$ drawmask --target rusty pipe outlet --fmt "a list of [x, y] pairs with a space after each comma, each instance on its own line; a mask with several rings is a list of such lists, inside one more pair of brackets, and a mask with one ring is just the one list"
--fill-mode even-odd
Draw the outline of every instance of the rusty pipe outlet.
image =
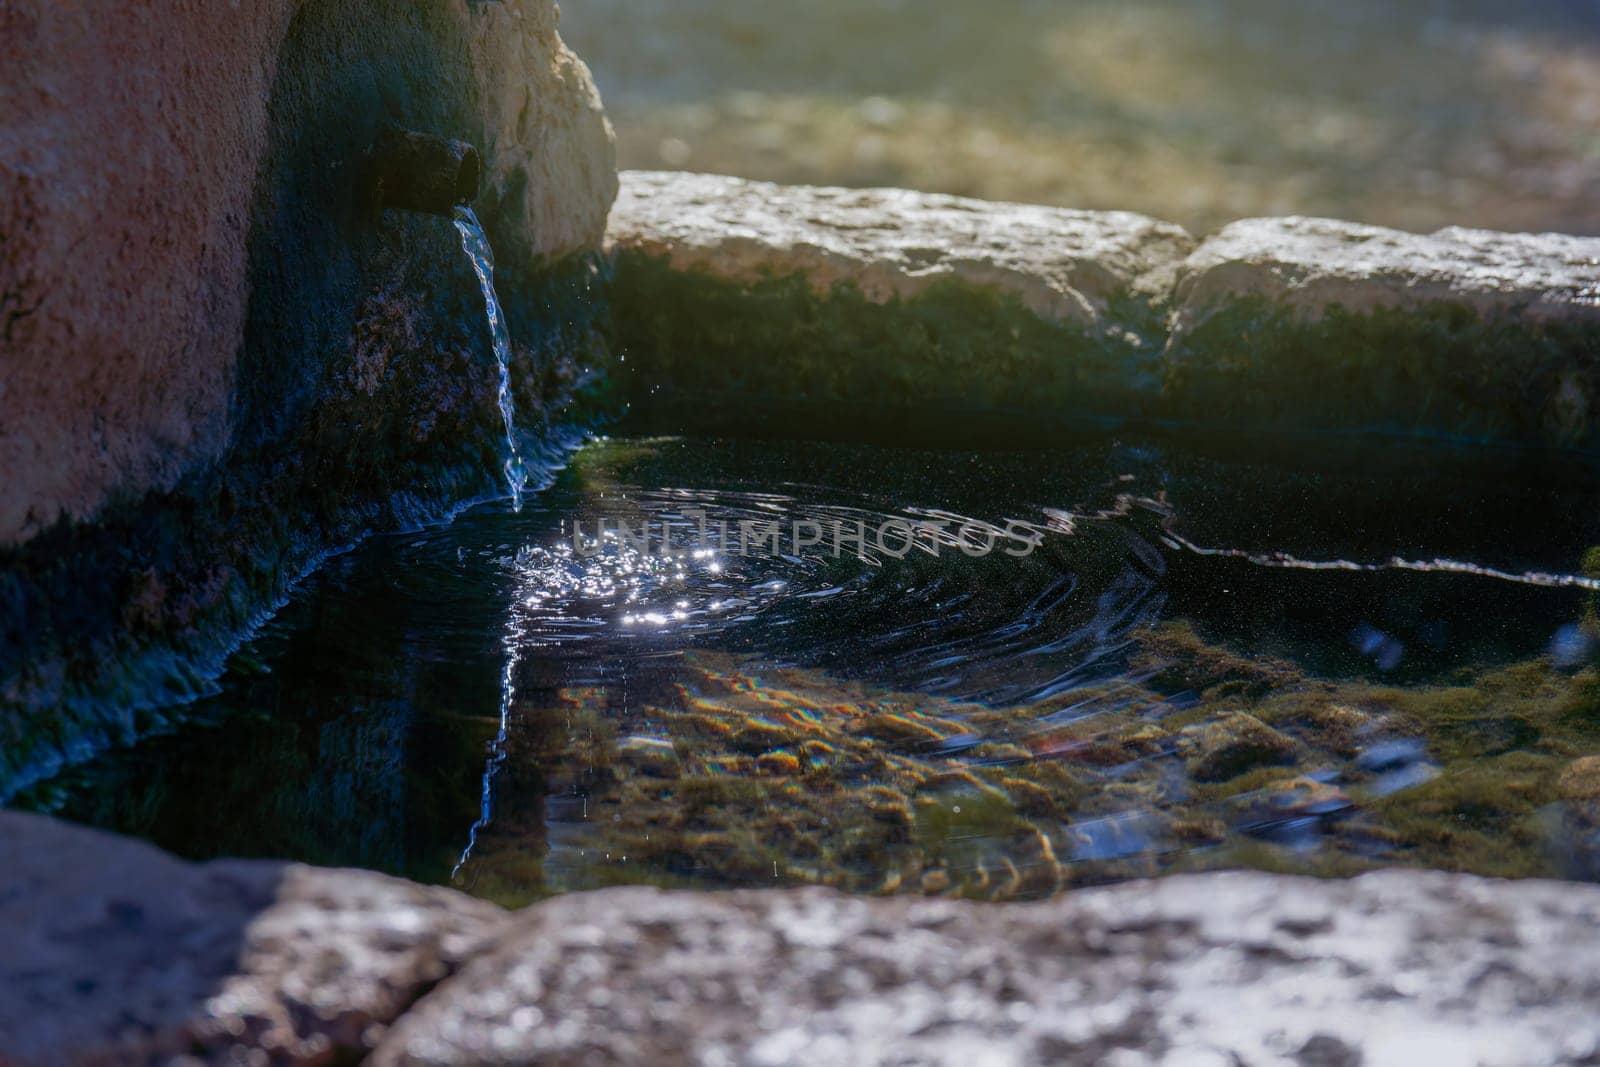
[[480, 155], [472, 144], [393, 127], [381, 131], [370, 153], [371, 195], [376, 206], [447, 215], [458, 205], [470, 203], [477, 195], [481, 169]]

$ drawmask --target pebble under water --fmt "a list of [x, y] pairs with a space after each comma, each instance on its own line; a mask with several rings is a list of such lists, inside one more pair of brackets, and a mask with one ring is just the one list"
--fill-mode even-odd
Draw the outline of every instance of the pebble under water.
[[1359, 463], [1203, 458], [1164, 441], [1104, 440], [1041, 452], [947, 452], [862, 446], [664, 438], [595, 440], [521, 509], [485, 504], [436, 529], [374, 538], [309, 579], [274, 623], [236, 656], [217, 696], [184, 712], [181, 727], [62, 774], [19, 803], [149, 839], [186, 857], [267, 856], [383, 870], [513, 903], [616, 882], [705, 887], [823, 883], [855, 890], [1035, 897], [1071, 885], [1199, 867], [1250, 866], [1333, 874], [1390, 864], [1581, 878], [1600, 876], [1600, 759], [1594, 594], [1581, 562], [1600, 534], [1595, 498], [1552, 478], [1519, 482], [1392, 455]]

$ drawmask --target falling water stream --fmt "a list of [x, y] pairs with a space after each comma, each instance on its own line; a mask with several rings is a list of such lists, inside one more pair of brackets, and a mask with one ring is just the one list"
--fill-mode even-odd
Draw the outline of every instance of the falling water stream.
[[514, 510], [520, 510], [528, 476], [516, 437], [514, 401], [510, 378], [510, 335], [494, 285], [494, 261], [491, 247], [479, 221], [470, 207], [460, 206], [454, 211], [454, 224], [460, 236], [462, 246], [480, 283], [498, 371], [498, 404], [505, 426], [507, 457], [504, 464], [504, 472]]
[[[521, 512], [523, 493], [528, 481], [527, 470], [516, 439], [515, 408], [510, 379], [510, 335], [494, 284], [494, 263], [492, 249], [479, 221], [470, 207], [460, 206], [454, 211], [454, 223], [480, 284], [498, 370], [498, 405], [504, 421], [506, 438], [505, 478], [509, 489], [513, 512]], [[504, 761], [510, 715], [515, 692], [514, 674], [519, 660], [519, 635], [514, 628], [505, 637], [505, 662], [502, 670], [498, 731], [489, 746], [489, 755], [483, 775], [479, 816], [468, 832], [468, 840], [452, 872], [453, 878], [470, 858], [480, 832], [491, 822], [493, 814], [493, 785], [496, 771]]]

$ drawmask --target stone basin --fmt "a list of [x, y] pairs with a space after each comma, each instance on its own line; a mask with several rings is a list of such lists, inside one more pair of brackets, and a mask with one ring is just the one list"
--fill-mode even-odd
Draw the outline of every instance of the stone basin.
[[[400, 199], [438, 213], [470, 198], [489, 236], [510, 344], [504, 364], [536, 474], [553, 475], [585, 432], [609, 425], [654, 434], [1063, 450], [1087, 436], [1129, 434], [1182, 452], [1333, 453], [1332, 441], [1388, 442], [1486, 482], [1504, 477], [1587, 497], [1600, 453], [1600, 238], [1446, 228], [1426, 236], [1321, 218], [1245, 218], [1204, 236], [1144, 215], [1005, 204], [901, 190], [780, 186], [706, 174], [615, 171], [612, 135], [586, 67], [561, 43], [551, 0], [200, 5], [176, 13], [26, 0], [0, 8], [0, 342], [0, 799], [49, 807], [76, 767], [172, 732], [232, 673], [270, 670], [241, 649], [327, 561], [376, 533], [430, 527], [499, 495], [501, 425], [484, 291], [446, 219], [391, 209], [366, 188], [373, 147], [395, 126], [483, 164], [436, 196]], [[1600, 1061], [1600, 888], [1600, 777], [1594, 753], [1593, 595], [1544, 648], [1482, 676], [1431, 678], [1426, 692], [1325, 680], [1275, 658], [1242, 658], [1179, 627], [1152, 631], [1141, 708], [1189, 687], [1202, 692], [1174, 721], [1022, 734], [1030, 719], [984, 709], [1010, 746], [971, 774], [945, 765], [980, 748], [968, 709], [909, 695], [836, 726], [822, 715], [838, 691], [796, 670], [777, 696], [715, 660], [701, 674], [728, 689], [694, 708], [692, 745], [626, 737], [619, 758], [655, 795], [694, 756], [763, 782], [698, 781], [710, 817], [688, 827], [764, 877], [766, 855], [748, 839], [805, 768], [878, 824], [959, 850], [976, 823], [1037, 829], [1026, 905], [949, 898], [976, 884], [930, 851], [892, 883], [856, 869], [805, 888], [703, 891], [634, 886], [566, 894], [517, 908], [375, 872], [264, 859], [186, 860], [143, 842], [20, 811], [0, 810], [0, 1063], [810, 1063], [973, 1063], [1591, 1064]], [[1223, 811], [1251, 848], [1281, 826], [1336, 826], [1357, 865], [1380, 849], [1395, 869], [1320, 880], [1254, 869], [1141, 878], [1145, 824], [1115, 811], [1061, 806], [1140, 771], [1194, 789], [1209, 818], [1162, 817], [1164, 834], [1215, 846]], [[914, 817], [883, 782], [870, 783], [887, 814], [859, 801], [858, 769], [896, 745], [900, 780], [929, 793]], [[1317, 560], [1183, 542], [1166, 526], [1165, 548], [1267, 568]], [[1580, 600], [1600, 570], [1594, 550], [1538, 578]], [[1408, 862], [1519, 874], [1557, 864], [1571, 882], [1407, 869]], [[1374, 826], [1390, 796], [1428, 787], [1425, 812]], [[1353, 643], [1381, 671], [1395, 641], [1357, 628]], [[1105, 859], [1122, 883], [1061, 876], [1071, 864]], [[964, 789], [990, 802], [952, 819]], [[1459, 574], [1518, 579], [1466, 561]], [[1450, 776], [1482, 756], [1495, 772]], [[761, 720], [776, 703], [793, 729]]]

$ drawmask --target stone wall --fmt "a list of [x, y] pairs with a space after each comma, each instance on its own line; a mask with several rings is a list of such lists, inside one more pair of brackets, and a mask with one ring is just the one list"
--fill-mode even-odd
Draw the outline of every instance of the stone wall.
[[1172, 296], [1171, 331], [1167, 346], [1167, 397], [1186, 416], [1281, 428], [1299, 423], [1334, 430], [1368, 429], [1594, 451], [1600, 447], [1600, 424], [1592, 417], [1600, 397], [1600, 238], [1549, 234], [1516, 234], [1452, 228], [1421, 235], [1324, 219], [1286, 218], [1237, 221], [1209, 238], [1182, 264]]
[[607, 236], [617, 267], [615, 338], [627, 361], [640, 420], [664, 429], [704, 426], [735, 432], [812, 405], [854, 414], [830, 422], [830, 431], [896, 437], [919, 427], [947, 436], [970, 422], [1011, 433], [1116, 424], [1298, 434], [1364, 432], [1575, 449], [1592, 455], [1600, 446], [1594, 412], [1600, 401], [1600, 239], [1448, 229], [1425, 236], [1331, 220], [1296, 218], [1244, 220], [1198, 242], [1176, 226], [1124, 212], [1085, 212], [996, 204], [901, 191], [784, 187], [713, 176], [627, 171]]
[[131, 0], [94, 4], [21, 0], [0, 9], [0, 344], [0, 791], [76, 752], [139, 729], [143, 713], [203, 688], [232, 644], [320, 555], [373, 529], [424, 520], [493, 490], [501, 435], [482, 301], [449, 219], [374, 209], [365, 193], [364, 154], [386, 123], [472, 142], [484, 155], [485, 179], [476, 205], [498, 254], [501, 290], [515, 343], [516, 392], [533, 426], [545, 425], [592, 354], [592, 260], [616, 186], [610, 130], [586, 68], [559, 41], [554, 0], [307, 0], [228, 5], [189, 1], [157, 11]]
[[[614, 186], [605, 123], [583, 65], [558, 42], [554, 2], [435, 3], [408, 17], [401, 8], [368, 2], [340, 15], [325, 4], [260, 3], [241, 8], [189, 2], [157, 18], [141, 3], [62, 4], [24, 1], [0, 11], [0, 62], [7, 70], [0, 161], [5, 246], [0, 265], [0, 330], [7, 356], [0, 406], [0, 544], [16, 544], [66, 518], [90, 519], [111, 499], [172, 487], [195, 465], [220, 459], [229, 440], [231, 391], [251, 293], [248, 276], [252, 230], [271, 226], [252, 212], [262, 168], [290, 110], [303, 109], [320, 159], [310, 180], [342, 194], [373, 123], [388, 116], [471, 139], [488, 152], [487, 200], [497, 212], [502, 246], [557, 257], [597, 244]], [[333, 61], [300, 84], [319, 48]], [[381, 69], [385, 55], [415, 66], [408, 72]]]

